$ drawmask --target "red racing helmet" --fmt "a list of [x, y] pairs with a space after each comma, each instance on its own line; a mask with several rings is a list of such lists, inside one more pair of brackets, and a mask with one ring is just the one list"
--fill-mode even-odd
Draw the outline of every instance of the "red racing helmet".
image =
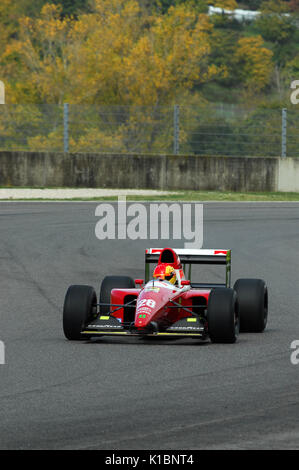
[[155, 279], [167, 280], [169, 282], [173, 284], [175, 284], [176, 280], [176, 274], [174, 269], [171, 265], [163, 264], [159, 264], [155, 269], [153, 275]]

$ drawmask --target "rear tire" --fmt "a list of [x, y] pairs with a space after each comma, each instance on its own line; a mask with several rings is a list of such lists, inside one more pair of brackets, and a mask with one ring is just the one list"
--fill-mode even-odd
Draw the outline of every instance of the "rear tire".
[[[117, 288], [134, 288], [135, 284], [134, 280], [128, 276], [106, 276], [103, 280], [101, 284], [99, 299], [99, 303], [110, 304], [111, 302], [111, 293], [112, 289]], [[105, 305], [100, 307], [100, 312], [107, 315], [110, 311], [110, 305]]]
[[70, 340], [79, 340], [87, 337], [85, 335], [81, 335], [81, 332], [84, 327], [93, 317], [96, 313], [97, 303], [96, 293], [93, 287], [84, 285], [73, 285], [68, 288], [65, 298], [63, 312], [63, 329], [66, 338]]
[[229, 288], [216, 288], [211, 291], [209, 298], [207, 310], [208, 330], [210, 338], [213, 343], [233, 343], [236, 341], [239, 331], [239, 318], [238, 311], [237, 296], [234, 290]]
[[240, 319], [240, 332], [263, 332], [267, 324], [268, 312], [268, 294], [267, 287], [264, 281], [260, 279], [238, 279], [233, 287], [237, 294], [239, 307]]

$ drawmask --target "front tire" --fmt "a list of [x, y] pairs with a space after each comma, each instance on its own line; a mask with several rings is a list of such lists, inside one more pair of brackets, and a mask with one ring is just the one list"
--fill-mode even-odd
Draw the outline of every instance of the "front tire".
[[80, 333], [84, 327], [93, 317], [96, 313], [97, 303], [96, 293], [93, 287], [84, 285], [73, 285], [68, 288], [65, 298], [63, 312], [63, 330], [66, 338], [70, 340], [81, 340], [84, 336]]
[[240, 332], [263, 332], [267, 324], [268, 312], [268, 294], [267, 287], [264, 281], [260, 279], [238, 279], [233, 287], [237, 294], [240, 314]]
[[216, 288], [211, 291], [209, 298], [207, 310], [208, 330], [210, 338], [213, 343], [233, 343], [236, 341], [239, 331], [239, 320], [237, 298], [235, 291], [229, 288]]
[[[119, 289], [126, 288], [124, 289], [130, 288], [134, 288], [135, 284], [134, 280], [130, 277], [126, 276], [106, 276], [103, 280], [101, 284], [99, 299], [99, 303], [110, 304], [111, 300], [111, 293], [112, 289], [117, 288], [121, 288]], [[101, 313], [105, 314], [109, 314], [110, 310], [110, 305], [100, 305], [100, 309]]]

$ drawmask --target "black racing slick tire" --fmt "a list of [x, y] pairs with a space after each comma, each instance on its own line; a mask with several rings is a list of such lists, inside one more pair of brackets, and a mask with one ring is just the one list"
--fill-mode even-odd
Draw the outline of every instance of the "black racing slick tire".
[[229, 288], [215, 288], [210, 293], [208, 302], [207, 311], [208, 330], [210, 338], [213, 343], [234, 343], [238, 337], [239, 329], [239, 316], [238, 311], [237, 296], [234, 290]]
[[95, 291], [93, 287], [84, 285], [73, 285], [68, 288], [65, 298], [63, 312], [63, 330], [66, 338], [70, 340], [79, 340], [88, 337], [81, 335], [81, 332], [84, 327], [93, 317], [96, 313], [97, 305], [97, 300]]
[[[134, 280], [128, 276], [106, 276], [103, 280], [101, 284], [99, 299], [99, 304], [110, 304], [111, 300], [111, 293], [112, 289], [117, 288], [134, 288], [135, 284]], [[100, 305], [100, 309], [101, 313], [106, 314], [110, 312], [110, 305]]]
[[234, 290], [236, 291], [239, 305], [240, 323], [240, 332], [263, 332], [266, 327], [268, 316], [268, 292], [267, 287], [264, 281], [260, 279], [238, 279], [234, 285]]

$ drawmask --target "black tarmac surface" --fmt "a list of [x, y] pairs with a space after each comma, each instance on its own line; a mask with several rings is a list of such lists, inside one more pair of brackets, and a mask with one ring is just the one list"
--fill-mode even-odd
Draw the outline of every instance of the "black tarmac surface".
[[205, 203], [204, 208], [204, 248], [232, 248], [232, 281], [240, 277], [258, 277], [266, 280], [269, 290], [269, 318], [267, 330], [262, 334], [242, 334], [235, 345], [218, 345], [191, 340], [163, 341], [146, 341], [133, 338], [101, 338], [91, 342], [70, 342], [64, 339], [62, 328], [62, 308], [66, 289], [71, 284], [90, 284], [99, 290], [101, 279], [108, 274], [125, 274], [142, 278], [144, 267], [144, 248], [151, 246], [183, 246], [183, 242], [114, 240], [99, 241], [95, 236], [95, 209], [98, 203], [1, 203], [0, 208], [0, 313], [0, 340], [5, 343], [5, 364], [0, 366], [0, 449], [299, 449], [299, 366], [291, 363], [291, 343], [299, 337], [299, 203]]

